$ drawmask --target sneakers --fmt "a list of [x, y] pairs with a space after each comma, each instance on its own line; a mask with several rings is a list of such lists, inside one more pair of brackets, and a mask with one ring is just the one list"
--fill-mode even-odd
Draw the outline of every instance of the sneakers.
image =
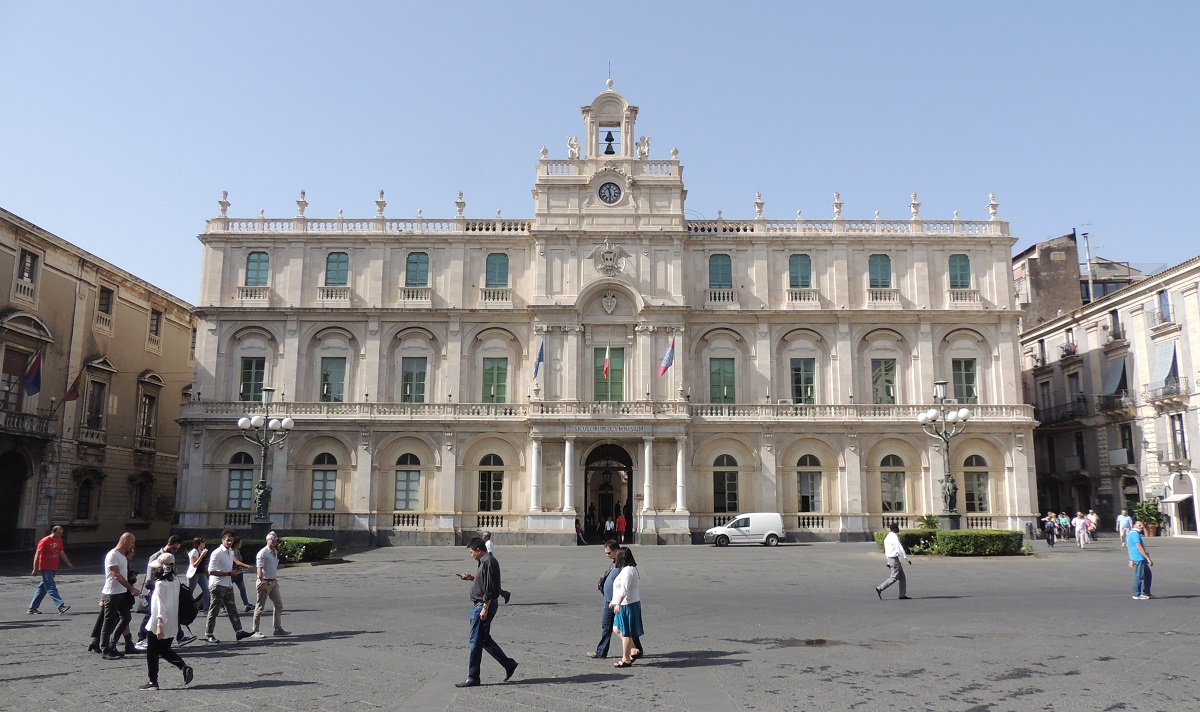
[[273, 634], [277, 636], [287, 636], [291, 634], [289, 632], [281, 628], [275, 628]]
[[27, 615], [32, 615], [41, 614], [40, 610], [33, 608], [31, 608], [27, 610]]
[[184, 637], [178, 640], [177, 645], [181, 646], [181, 647], [189, 644], [195, 641], [198, 638], [194, 635], [185, 635]]
[[249, 636], [249, 638], [256, 639], [263, 639], [267, 636], [258, 631], [253, 631]]
[[157, 683], [149, 682], [137, 688], [140, 690], [152, 690], [156, 691], [160, 689]]
[[1139, 600], [1148, 600], [1153, 599], [1151, 595], [1144, 594], [1137, 597], [1135, 597]]
[[185, 686], [189, 684], [193, 679], [194, 675], [194, 671], [192, 667], [185, 665], [182, 671], [184, 683]]
[[208, 643], [214, 644], [221, 643], [213, 634], [209, 634], [205, 636], [204, 641]]
[[138, 651], [145, 652], [148, 648], [148, 640], [142, 640], [135, 643], [134, 648]]
[[251, 604], [247, 604], [244, 608], [244, 613], [249, 613], [253, 611], [255, 607], [255, 606]]
[[244, 630], [238, 630], [235, 634], [236, 641], [240, 641], [250, 637], [252, 637], [252, 633]]
[[64, 614], [69, 611], [71, 607], [64, 603], [57, 609], [59, 614]]

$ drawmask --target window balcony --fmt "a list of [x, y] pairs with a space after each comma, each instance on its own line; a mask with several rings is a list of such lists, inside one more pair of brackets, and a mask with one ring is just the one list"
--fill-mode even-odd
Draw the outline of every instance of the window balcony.
[[94, 329], [104, 333], [111, 334], [113, 330], [113, 319], [112, 315], [97, 311], [95, 316], [94, 325]]
[[1097, 400], [1097, 407], [1100, 412], [1126, 411], [1134, 408], [1137, 404], [1136, 396], [1128, 391], [1120, 391], [1119, 393], [1099, 396]]
[[1189, 394], [1187, 378], [1167, 378], [1165, 384], [1157, 388], [1147, 390], [1144, 395], [1146, 401], [1153, 405], [1168, 405], [1172, 403], [1182, 403], [1188, 400]]
[[137, 436], [135, 445], [135, 449], [139, 451], [154, 452], [156, 451], [156, 436]]
[[308, 526], [311, 528], [334, 528], [336, 516], [332, 511], [328, 513], [310, 513], [308, 516]]
[[480, 289], [479, 299], [483, 307], [491, 307], [510, 308], [512, 305], [512, 288], [499, 288], [485, 287]]
[[392, 524], [393, 528], [419, 528], [421, 524], [421, 515], [416, 513], [407, 512], [405, 513], [394, 513], [392, 519]]
[[37, 288], [35, 283], [22, 279], [17, 279], [13, 285], [13, 297], [32, 304], [36, 304], [37, 298]]
[[709, 308], [737, 308], [738, 304], [736, 290], [732, 289], [705, 289], [705, 305]]
[[819, 292], [815, 289], [807, 288], [789, 288], [787, 291], [787, 301], [789, 306], [803, 308], [816, 308], [820, 306]]
[[1043, 425], [1059, 424], [1081, 419], [1090, 414], [1086, 396], [1078, 395], [1070, 403], [1037, 410], [1036, 419]]
[[268, 286], [239, 286], [237, 289], [237, 297], [240, 303], [247, 304], [264, 305], [268, 303], [269, 299], [270, 289]]
[[867, 302], [869, 307], [884, 308], [900, 308], [900, 290], [895, 288], [869, 288], [867, 294]]
[[82, 443], [102, 446], [106, 444], [106, 430], [103, 428], [92, 428], [84, 426], [78, 429], [78, 440]]
[[348, 306], [350, 302], [350, 288], [347, 286], [323, 286], [318, 288], [318, 300], [325, 306]]
[[427, 308], [431, 306], [431, 288], [426, 286], [420, 287], [406, 287], [400, 287], [399, 294], [399, 306], [406, 307]]
[[978, 308], [982, 303], [981, 295], [979, 289], [950, 289], [948, 293], [948, 299], [949, 305], [953, 308]]
[[50, 417], [39, 416], [31, 413], [4, 411], [0, 426], [0, 430], [7, 434], [32, 437], [42, 439], [49, 439], [53, 437], [51, 429], [52, 421]]
[[146, 349], [155, 353], [161, 353], [161, 335], [149, 334], [147, 336]]

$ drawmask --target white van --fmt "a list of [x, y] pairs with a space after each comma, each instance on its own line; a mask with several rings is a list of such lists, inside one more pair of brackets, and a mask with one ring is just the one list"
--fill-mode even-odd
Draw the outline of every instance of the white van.
[[723, 547], [730, 544], [747, 543], [762, 544], [768, 546], [776, 546], [785, 535], [781, 514], [772, 512], [738, 514], [725, 525], [708, 529], [704, 535], [704, 543]]

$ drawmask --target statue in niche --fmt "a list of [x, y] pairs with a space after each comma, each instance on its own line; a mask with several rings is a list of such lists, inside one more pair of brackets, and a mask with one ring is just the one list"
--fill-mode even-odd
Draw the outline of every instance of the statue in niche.
[[576, 136], [568, 136], [567, 146], [568, 144], [568, 158], [574, 160], [580, 158], [580, 145]]
[[651, 136], [644, 136], [639, 138], [636, 145], [638, 159], [646, 159], [649, 157]]

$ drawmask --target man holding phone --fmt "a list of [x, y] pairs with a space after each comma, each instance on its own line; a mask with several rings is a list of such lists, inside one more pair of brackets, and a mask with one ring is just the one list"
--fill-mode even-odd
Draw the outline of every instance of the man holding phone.
[[518, 665], [516, 661], [506, 655], [490, 634], [490, 627], [497, 605], [496, 601], [501, 594], [501, 576], [499, 563], [487, 550], [483, 539], [475, 536], [468, 544], [468, 553], [477, 563], [477, 570], [474, 575], [464, 572], [457, 574], [460, 579], [474, 582], [470, 594], [473, 605], [470, 616], [471, 629], [469, 648], [469, 666], [467, 679], [454, 685], [461, 688], [480, 685], [480, 670], [482, 653], [485, 649], [506, 670], [505, 681], [510, 679]]

